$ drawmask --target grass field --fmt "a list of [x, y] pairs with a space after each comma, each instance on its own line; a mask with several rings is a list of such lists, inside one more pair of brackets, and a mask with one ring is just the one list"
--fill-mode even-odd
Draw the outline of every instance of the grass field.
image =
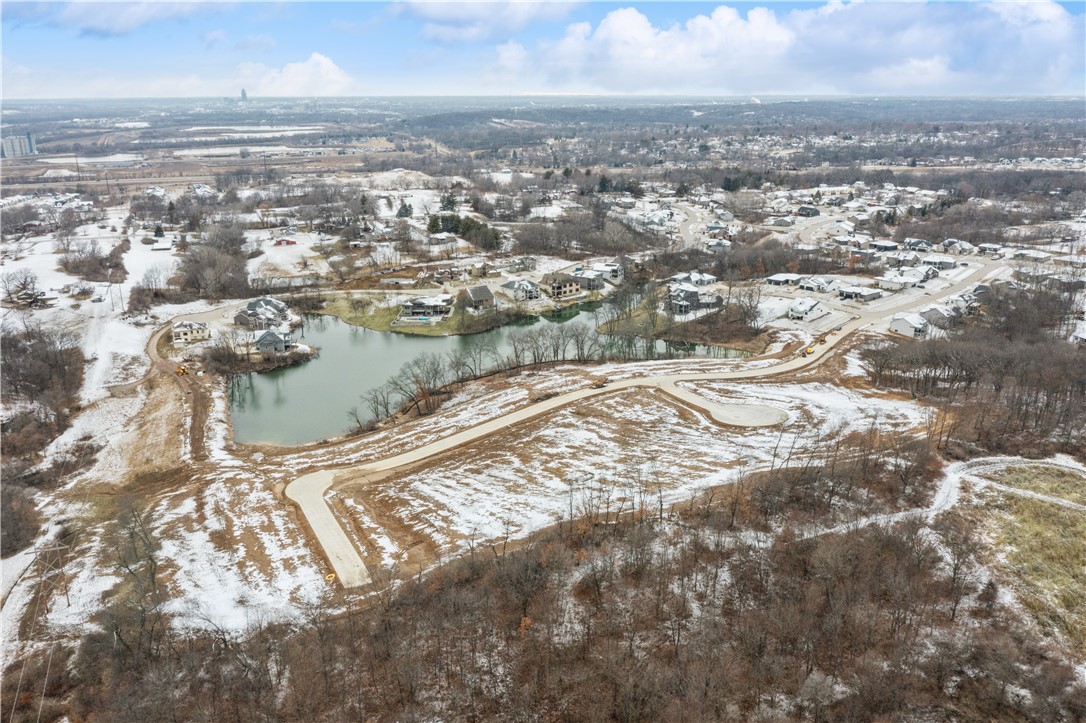
[[1086, 506], [1086, 478], [1071, 471], [1052, 467], [1020, 466], [1022, 467], [1009, 467], [1001, 472], [992, 476], [993, 480], [1009, 486], [1057, 497]]
[[[1005, 574], [1003, 584], [1013, 588], [1018, 599], [1047, 633], [1055, 633], [1066, 640], [1080, 656], [1086, 656], [1086, 514], [1046, 502], [993, 491], [993, 498], [984, 506], [997, 548], [1005, 553], [994, 563]], [[1047, 477], [1047, 470], [1035, 469], [1029, 471], [1035, 477]], [[1053, 470], [1053, 479], [1061, 473]]]
[[402, 333], [429, 336], [441, 336], [456, 332], [451, 327], [451, 323], [446, 321], [433, 325], [426, 324], [397, 326], [391, 326], [399, 314], [400, 306], [387, 307], [374, 304], [363, 310], [352, 308], [345, 297], [339, 297], [327, 303], [320, 313], [338, 317], [346, 323], [378, 331], [394, 331]]

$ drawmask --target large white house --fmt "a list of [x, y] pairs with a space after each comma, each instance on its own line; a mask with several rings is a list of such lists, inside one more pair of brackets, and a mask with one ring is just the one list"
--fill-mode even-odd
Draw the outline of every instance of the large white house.
[[187, 343], [199, 341], [211, 340], [211, 331], [208, 324], [202, 322], [188, 321], [173, 322], [172, 329], [172, 337], [173, 343]]
[[929, 322], [920, 315], [912, 313], [902, 313], [894, 316], [888, 329], [893, 333], [913, 338], [923, 338], [927, 335], [929, 328]]
[[809, 297], [801, 297], [793, 301], [788, 310], [788, 318], [796, 320], [809, 321], [822, 317], [830, 313], [829, 309], [817, 300]]

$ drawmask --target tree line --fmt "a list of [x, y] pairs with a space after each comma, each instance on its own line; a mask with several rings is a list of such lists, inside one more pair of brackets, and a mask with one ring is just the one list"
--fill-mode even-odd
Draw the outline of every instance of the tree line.
[[909, 343], [883, 345], [866, 349], [862, 354], [873, 384], [907, 389], [912, 395], [932, 399], [946, 411], [940, 435], [943, 446], [953, 443], [1010, 453], [1028, 449], [1050, 449], [1081, 453], [1086, 445], [1086, 349], [1069, 344], [1054, 333], [1072, 322], [1073, 297], [1041, 289], [1031, 290], [995, 289], [983, 315], [961, 334]]
[[[38, 649], [22, 662], [24, 674], [4, 676], [3, 707], [21, 721], [44, 709], [46, 719], [280, 721], [413, 719], [623, 721], [686, 719], [853, 721], [880, 719], [1081, 720], [1086, 714], [1086, 691], [1065, 653], [1042, 640], [999, 602], [999, 583], [984, 576], [978, 558], [984, 542], [969, 519], [947, 512], [929, 526], [923, 516], [831, 534], [798, 535], [786, 526], [789, 519], [828, 528], [841, 486], [856, 485], [847, 506], [862, 505], [869, 483], [883, 499], [907, 505], [931, 495], [932, 470], [922, 473], [909, 493], [877, 481], [894, 475], [896, 450], [874, 434], [858, 447], [830, 441], [813, 466], [787, 457], [770, 475], [751, 475], [728, 487], [709, 489], [685, 505], [664, 506], [658, 482], [640, 466], [598, 483], [570, 482], [570, 505], [553, 526], [516, 545], [468, 540], [463, 554], [425, 572], [375, 570], [376, 590], [366, 602], [315, 603], [293, 622], [256, 622], [246, 631], [180, 628], [165, 607], [166, 590], [152, 518], [133, 504], [107, 535], [119, 586], [75, 648]], [[761, 497], [787, 479], [804, 481], [805, 494], [781, 496], [767, 528], [758, 511]]]
[[26, 547], [37, 535], [39, 518], [31, 485], [50, 483], [55, 475], [32, 473], [47, 445], [69, 427], [83, 379], [83, 356], [78, 339], [73, 333], [47, 328], [27, 318], [18, 325], [6, 321], [1, 332], [0, 361], [4, 373], [0, 376], [0, 391], [5, 407], [12, 410], [0, 427], [0, 443], [2, 484], [0, 491], [0, 554], [5, 557]]

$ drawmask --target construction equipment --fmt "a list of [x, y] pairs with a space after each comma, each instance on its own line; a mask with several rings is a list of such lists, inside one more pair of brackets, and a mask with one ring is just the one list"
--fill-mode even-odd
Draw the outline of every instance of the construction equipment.
[[179, 366], [176, 370], [176, 374], [181, 375], [186, 375], [189, 373], [187, 368], [184, 366]]
[[810, 355], [814, 354], [815, 352], [814, 348], [812, 347], [808, 347], [805, 352], [805, 354]]

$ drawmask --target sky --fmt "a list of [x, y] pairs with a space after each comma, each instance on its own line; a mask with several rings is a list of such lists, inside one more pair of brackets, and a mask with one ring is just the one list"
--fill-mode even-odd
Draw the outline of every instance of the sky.
[[251, 96], [510, 95], [835, 95], [898, 96], [1086, 95], [1086, 1], [1014, 0], [999, 1], [897, 0], [723, 3], [709, 2], [445, 2], [405, 0], [392, 2], [2, 2], [2, 99], [188, 97]]

